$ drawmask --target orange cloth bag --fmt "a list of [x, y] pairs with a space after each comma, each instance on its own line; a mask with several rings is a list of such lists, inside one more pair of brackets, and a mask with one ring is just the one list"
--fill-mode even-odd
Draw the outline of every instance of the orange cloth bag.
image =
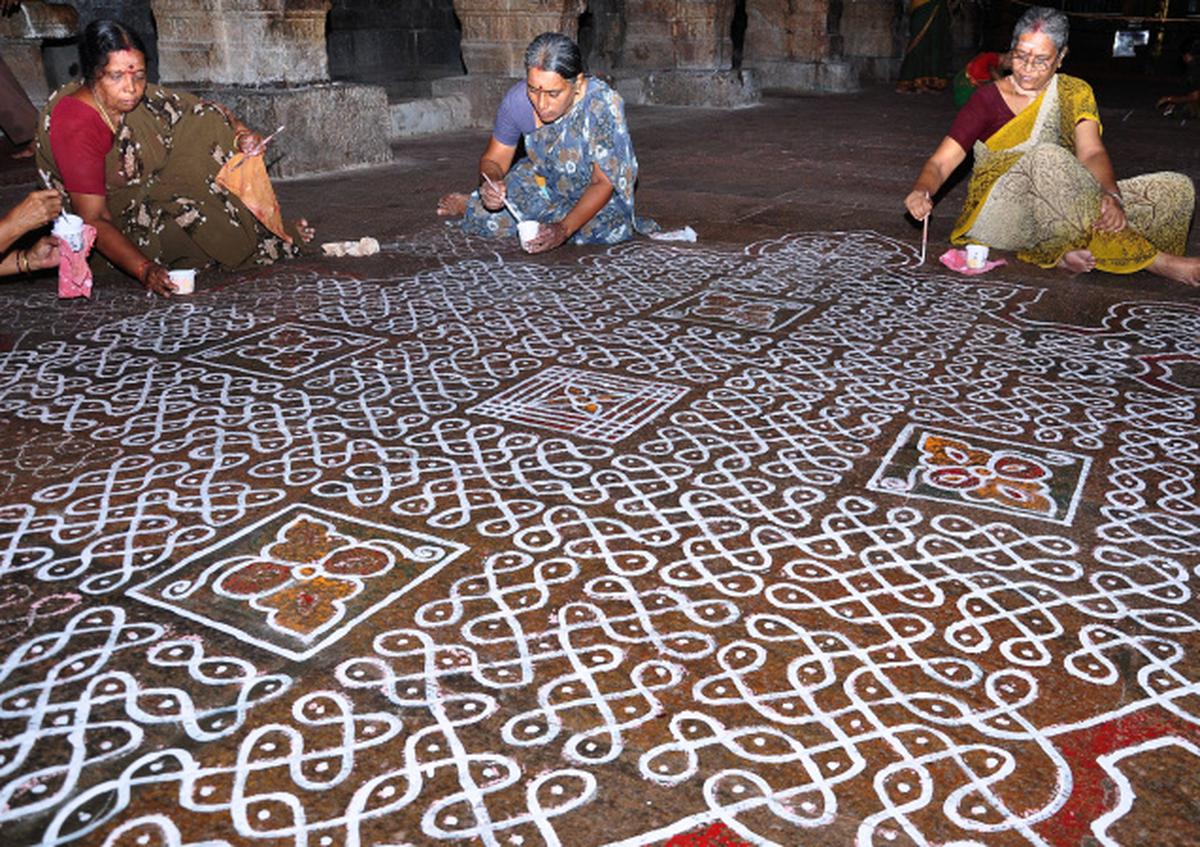
[[239, 152], [228, 160], [218, 173], [216, 178], [217, 184], [238, 198], [267, 229], [288, 243], [293, 243], [293, 237], [285, 231], [280, 206], [268, 176], [263, 155], [249, 156]]

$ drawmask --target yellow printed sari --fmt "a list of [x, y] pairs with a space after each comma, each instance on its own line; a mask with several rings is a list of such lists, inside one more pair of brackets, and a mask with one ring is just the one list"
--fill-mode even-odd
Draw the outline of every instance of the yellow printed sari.
[[1070, 250], [1087, 249], [1094, 255], [1097, 269], [1115, 273], [1133, 273], [1150, 265], [1159, 252], [1183, 254], [1194, 205], [1194, 188], [1190, 179], [1180, 173], [1160, 172], [1118, 181], [1127, 220], [1125, 229], [1111, 234], [1094, 230], [1103, 193], [1098, 183], [1074, 155], [1075, 127], [1082, 120], [1100, 121], [1091, 86], [1076, 78], [1056, 73], [1038, 99], [989, 138], [974, 145], [974, 164], [964, 208], [950, 237], [953, 244], [978, 243], [1016, 252], [1021, 261], [1052, 268]]

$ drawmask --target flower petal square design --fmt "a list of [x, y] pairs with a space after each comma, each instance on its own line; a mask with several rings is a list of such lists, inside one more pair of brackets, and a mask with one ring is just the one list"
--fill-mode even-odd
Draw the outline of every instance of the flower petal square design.
[[618, 443], [686, 394], [689, 389], [672, 384], [553, 366], [468, 410], [499, 419], [609, 443]]
[[1091, 465], [1090, 457], [1070, 452], [911, 424], [906, 426], [867, 485], [868, 490], [962, 505], [1065, 525], [1071, 524]]
[[189, 360], [231, 371], [265, 377], [290, 379], [309, 375], [326, 369], [336, 362], [383, 344], [383, 339], [335, 328], [307, 325], [296, 322], [287, 322], [264, 328], [255, 332], [212, 345], [187, 356]]
[[694, 294], [654, 313], [658, 317], [712, 325], [748, 332], [772, 332], [782, 329], [810, 310], [811, 304], [797, 301], [768, 297], [731, 290], [708, 290]]
[[134, 597], [293, 660], [306, 659], [335, 643], [362, 622], [444, 568], [469, 548], [457, 543], [295, 503], [189, 557], [174, 568], [130, 590]]

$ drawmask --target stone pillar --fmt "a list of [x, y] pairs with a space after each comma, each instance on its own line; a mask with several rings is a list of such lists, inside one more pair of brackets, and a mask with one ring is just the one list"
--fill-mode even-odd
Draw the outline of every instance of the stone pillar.
[[158, 28], [159, 74], [163, 81], [225, 84], [304, 83], [329, 79], [324, 27], [331, 0], [150, 0]]
[[847, 7], [855, 0], [746, 0], [747, 23], [743, 51], [743, 65], [754, 70], [764, 88], [820, 92], [840, 92], [857, 90], [858, 86], [857, 70], [843, 59], [844, 41], [840, 33], [844, 30]]
[[895, 79], [904, 47], [904, 33], [897, 33], [897, 6], [894, 0], [843, 0], [841, 26], [845, 58], [858, 69], [862, 78], [883, 81]]
[[75, 37], [77, 32], [77, 11], [69, 5], [45, 3], [38, 0], [26, 0], [13, 13], [0, 17], [0, 53], [32, 102], [39, 106], [47, 101], [50, 91], [42, 54], [42, 42], [47, 39], [66, 39]]
[[524, 52], [530, 41], [540, 33], [548, 31], [560, 32], [574, 39], [577, 35], [578, 18], [586, 6], [586, 0], [454, 0], [454, 8], [462, 27], [461, 44], [462, 58], [468, 73], [512, 77], [524, 77]]
[[826, 58], [830, 55], [830, 41], [827, 23], [829, 12], [829, 0], [746, 0], [747, 25], [744, 49], [744, 61], [750, 64], [785, 61], [814, 61]]
[[735, 0], [625, 0], [626, 38], [620, 65], [625, 69], [728, 70], [732, 63], [731, 30]]

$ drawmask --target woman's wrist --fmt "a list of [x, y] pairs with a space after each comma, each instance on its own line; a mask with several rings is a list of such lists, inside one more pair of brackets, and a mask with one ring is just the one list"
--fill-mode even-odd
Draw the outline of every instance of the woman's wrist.
[[1116, 201], [1119, 206], [1123, 209], [1124, 207], [1123, 203], [1123, 199], [1121, 195], [1118, 191], [1111, 191], [1105, 190], [1104, 194], [1109, 197]]
[[154, 260], [146, 258], [140, 263], [135, 274], [135, 278], [142, 284], [146, 284], [147, 275], [150, 269], [152, 269], [155, 264]]

